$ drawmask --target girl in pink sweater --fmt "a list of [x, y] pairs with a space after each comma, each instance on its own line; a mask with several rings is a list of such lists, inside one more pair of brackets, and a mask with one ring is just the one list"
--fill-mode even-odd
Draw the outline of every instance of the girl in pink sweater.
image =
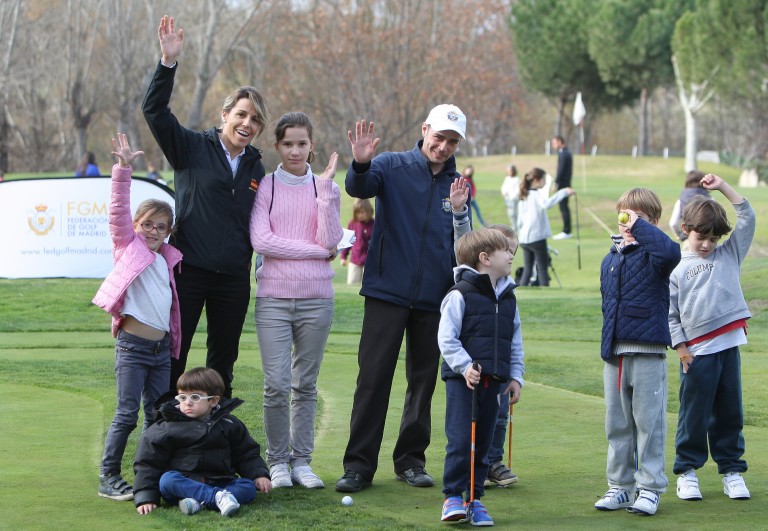
[[343, 232], [340, 220], [340, 189], [332, 180], [336, 172], [337, 153], [333, 153], [324, 172], [318, 176], [314, 175], [309, 164], [314, 159], [311, 122], [305, 113], [295, 112], [281, 116], [275, 130], [275, 148], [283, 160], [276, 170], [263, 178], [256, 195], [250, 226], [252, 247], [264, 260], [256, 272], [257, 283], [255, 317], [264, 376], [264, 421], [267, 440], [267, 457], [273, 488], [289, 487], [296, 483], [307, 488], [323, 488], [323, 483], [309, 466], [314, 448], [314, 430], [317, 396], [317, 379], [333, 316], [334, 307], [333, 270], [330, 262], [335, 258]]

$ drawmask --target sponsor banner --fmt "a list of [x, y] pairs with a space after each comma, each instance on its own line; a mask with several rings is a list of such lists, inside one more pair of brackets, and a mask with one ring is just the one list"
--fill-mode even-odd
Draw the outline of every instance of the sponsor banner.
[[[109, 232], [109, 206], [111, 199], [111, 179], [107, 177], [78, 177], [74, 178], [50, 178], [8, 181], [0, 182], [0, 248], [2, 252], [0, 263], [0, 277], [13, 278], [40, 278], [57, 277], [80, 278], [104, 278], [113, 267], [111, 238]], [[157, 182], [135, 176], [131, 188], [132, 213], [143, 200], [152, 198], [164, 200], [174, 206], [173, 191]]]

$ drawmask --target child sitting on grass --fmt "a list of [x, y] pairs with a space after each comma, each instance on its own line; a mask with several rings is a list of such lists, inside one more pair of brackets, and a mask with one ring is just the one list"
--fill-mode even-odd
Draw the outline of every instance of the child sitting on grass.
[[230, 516], [239, 509], [240, 505], [249, 503], [255, 499], [257, 491], [269, 492], [272, 488], [267, 467], [260, 454], [260, 446], [250, 435], [244, 423], [229, 413], [244, 402], [238, 398], [222, 399], [225, 387], [223, 379], [213, 368], [193, 368], [182, 374], [177, 383], [178, 396], [173, 397], [170, 392], [159, 399], [157, 409], [162, 417], [142, 434], [135, 459], [134, 501], [140, 515], [148, 514], [157, 508], [161, 497], [171, 504], [177, 504], [184, 514], [193, 515], [203, 508], [218, 509], [223, 516]]
[[[443, 480], [445, 497], [441, 521], [465, 520], [470, 512], [472, 526], [491, 526], [494, 522], [481, 502], [470, 498], [472, 505], [464, 504], [462, 497], [465, 492], [473, 492], [476, 499], [482, 497], [489, 464], [488, 456], [499, 411], [498, 393], [507, 393], [518, 384], [519, 374], [512, 380], [514, 362], [522, 353], [522, 337], [513, 281], [509, 277], [513, 257], [507, 239], [499, 231], [485, 228], [463, 235], [458, 243], [458, 266], [454, 270], [455, 285], [442, 300], [438, 342], [443, 360], [441, 374], [446, 386], [446, 404], [445, 427], [447, 441]], [[473, 395], [477, 400], [475, 437], [472, 441]], [[475, 463], [471, 463], [470, 453], [471, 443], [475, 444]], [[470, 486], [471, 466], [474, 466], [474, 485]]]
[[723, 491], [732, 499], [750, 499], [750, 494], [741, 475], [748, 468], [743, 456], [745, 451], [739, 346], [747, 343], [746, 322], [751, 316], [740, 285], [740, 268], [754, 237], [756, 226], [755, 212], [747, 200], [716, 175], [708, 174], [700, 180], [704, 190], [719, 190], [736, 210], [736, 226], [728, 240], [718, 247], [718, 240], [731, 230], [725, 209], [717, 202], [706, 197], [693, 199], [683, 211], [681, 227], [689, 243], [690, 251], [684, 252], [681, 262], [673, 272], [670, 281], [671, 300], [669, 318], [672, 342], [680, 360], [680, 406], [675, 444], [676, 454], [673, 471], [680, 476], [677, 481], [677, 496], [684, 500], [701, 500], [702, 496], [695, 470], [701, 468], [707, 460], [709, 450], [723, 477]]

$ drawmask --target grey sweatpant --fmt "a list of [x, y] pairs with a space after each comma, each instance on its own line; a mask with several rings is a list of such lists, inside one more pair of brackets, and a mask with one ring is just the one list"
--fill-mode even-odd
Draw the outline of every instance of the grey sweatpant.
[[622, 487], [632, 494], [636, 488], [665, 492], [668, 482], [665, 472], [665, 453], [667, 426], [666, 415], [668, 385], [666, 359], [661, 355], [635, 354], [612, 358], [604, 367], [604, 392], [606, 405], [605, 429], [609, 445], [606, 470], [609, 487]]

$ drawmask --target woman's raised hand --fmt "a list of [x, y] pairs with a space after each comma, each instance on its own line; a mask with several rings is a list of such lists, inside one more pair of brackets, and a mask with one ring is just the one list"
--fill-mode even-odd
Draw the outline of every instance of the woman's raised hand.
[[158, 30], [158, 35], [163, 63], [167, 66], [171, 66], [180, 54], [183, 46], [183, 29], [179, 29], [178, 34], [175, 31], [174, 18], [166, 15], [162, 17]]

